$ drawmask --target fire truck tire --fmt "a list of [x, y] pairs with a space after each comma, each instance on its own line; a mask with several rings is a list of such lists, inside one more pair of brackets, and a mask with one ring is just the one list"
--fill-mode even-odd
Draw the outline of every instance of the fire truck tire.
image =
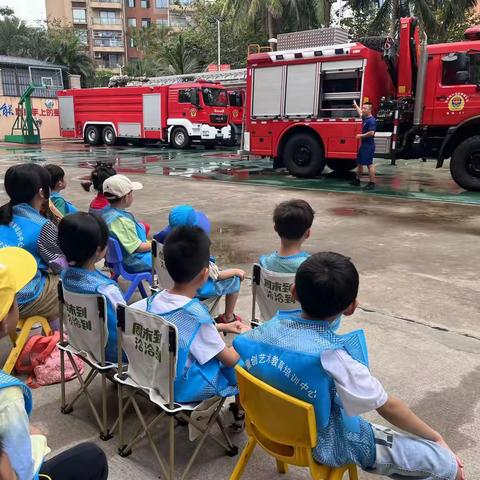
[[319, 175], [323, 170], [325, 166], [325, 161], [323, 153], [323, 149], [320, 143], [314, 136], [307, 133], [296, 133], [287, 140], [283, 153], [284, 165], [292, 175], [305, 178], [313, 177]]
[[180, 149], [186, 149], [190, 146], [191, 140], [186, 129], [183, 127], [175, 127], [172, 132], [171, 137], [171, 144], [173, 148]]
[[332, 170], [339, 173], [346, 173], [352, 170], [357, 166], [357, 162], [355, 160], [341, 159], [331, 159], [326, 161], [327, 166]]
[[107, 146], [113, 146], [117, 144], [117, 139], [114, 128], [112, 126], [108, 125], [103, 129], [102, 134], [103, 143]]
[[85, 142], [89, 144], [90, 145], [95, 146], [100, 144], [101, 138], [100, 131], [98, 127], [94, 125], [88, 125], [85, 130]]
[[480, 191], [480, 134], [469, 138], [465, 140], [456, 147], [452, 155], [450, 162], [450, 170], [452, 177], [457, 184], [463, 188], [470, 191]]

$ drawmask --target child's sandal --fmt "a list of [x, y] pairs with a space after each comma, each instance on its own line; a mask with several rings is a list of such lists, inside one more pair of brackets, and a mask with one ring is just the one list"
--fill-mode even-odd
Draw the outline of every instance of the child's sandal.
[[236, 321], [238, 321], [242, 322], [242, 321], [241, 317], [235, 314], [233, 314], [232, 319], [229, 321], [226, 320], [225, 314], [220, 314], [222, 315], [218, 315], [215, 319], [215, 322], [221, 324], [227, 324], [232, 323]]

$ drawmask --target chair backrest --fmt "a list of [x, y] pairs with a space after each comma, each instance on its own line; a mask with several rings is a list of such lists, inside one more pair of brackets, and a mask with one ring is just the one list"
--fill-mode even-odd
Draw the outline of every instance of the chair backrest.
[[255, 308], [258, 303], [262, 320], [269, 320], [276, 314], [278, 310], [293, 310], [301, 308], [299, 303], [295, 301], [290, 289], [295, 279], [295, 274], [278, 273], [267, 270], [258, 264], [254, 264], [252, 272], [252, 293], [253, 297], [252, 310], [252, 321], [256, 320]]
[[166, 268], [164, 259], [163, 250], [163, 245], [155, 240], [152, 240], [152, 257], [153, 273], [157, 275], [158, 282], [157, 286], [161, 289], [168, 289], [173, 287], [174, 283], [171, 277]]
[[65, 330], [68, 334], [68, 343], [76, 350], [85, 354], [87, 359], [92, 362], [104, 366], [105, 364], [105, 348], [108, 340], [107, 315], [107, 303], [104, 296], [95, 294], [83, 294], [75, 293], [66, 289], [60, 281], [59, 283], [60, 316], [62, 335]]
[[119, 334], [119, 352], [124, 351], [128, 359], [128, 368], [125, 374], [140, 387], [160, 396], [165, 404], [173, 405], [174, 397], [173, 385], [175, 380], [178, 345], [178, 336], [176, 326], [159, 316], [127, 306], [117, 306], [117, 322]]
[[235, 369], [240, 393], [240, 401], [246, 413], [246, 424], [248, 432], [256, 438], [263, 448], [275, 455], [286, 457], [295, 455], [292, 448], [304, 448], [311, 449], [317, 445], [317, 434], [314, 407], [310, 404], [281, 392], [253, 376], [238, 365]]
[[112, 237], [109, 237], [107, 247], [106, 257], [106, 262], [113, 265], [117, 264], [121, 264], [123, 260], [123, 255], [119, 241]]

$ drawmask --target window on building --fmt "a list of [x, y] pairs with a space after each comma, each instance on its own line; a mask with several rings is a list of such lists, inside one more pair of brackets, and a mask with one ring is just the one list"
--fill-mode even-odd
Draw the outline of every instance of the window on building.
[[169, 0], [155, 0], [155, 7], [158, 9], [165, 9], [169, 7]]
[[141, 0], [141, 8], [145, 8], [146, 9], [150, 8], [150, 0]]
[[136, 18], [128, 18], [127, 23], [128, 26], [134, 28], [138, 25], [137, 24]]
[[191, 103], [192, 101], [192, 89], [182, 89], [184, 90], [179, 90], [179, 103]]
[[107, 47], [123, 47], [123, 36], [121, 31], [94, 31], [93, 36], [94, 46]]
[[73, 22], [76, 23], [86, 23], [86, 10], [84, 9], [72, 9], [73, 18]]
[[88, 46], [88, 33], [86, 29], [75, 29], [75, 34], [81, 44], [86, 46], [87, 44]]
[[150, 26], [151, 24], [151, 20], [148, 18], [143, 18], [141, 21], [142, 28], [146, 28]]
[[129, 44], [130, 48], [135, 48], [135, 42], [133, 38], [131, 36], [129, 39]]
[[99, 22], [95, 22], [103, 25], [120, 24], [121, 22], [120, 16], [119, 18], [114, 11], [101, 11], [98, 19], [95, 19]]
[[99, 52], [95, 52], [95, 59], [97, 67], [104, 68], [118, 68], [119, 64], [121, 67], [124, 63], [122, 54], [113, 53]]
[[135, 0], [128, 0], [128, 7], [131, 8], [135, 8]]
[[158, 19], [157, 17], [156, 21], [156, 25], [159, 26], [167, 26], [168, 24], [168, 19]]

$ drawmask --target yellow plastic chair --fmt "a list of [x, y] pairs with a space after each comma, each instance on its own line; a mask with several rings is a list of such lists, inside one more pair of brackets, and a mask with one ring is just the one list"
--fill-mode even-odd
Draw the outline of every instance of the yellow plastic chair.
[[52, 331], [50, 325], [45, 317], [37, 316], [33, 316], [24, 320], [20, 320], [17, 326], [17, 330], [21, 330], [10, 337], [12, 342], [12, 348], [3, 367], [3, 371], [9, 374], [14, 370], [15, 364], [28, 339], [33, 326], [38, 323], [40, 323], [43, 331], [46, 336], [51, 335]]
[[256, 378], [237, 365], [236, 371], [240, 395], [240, 400], [246, 414], [246, 430], [249, 438], [248, 442], [239, 459], [229, 480], [240, 479], [257, 443], [268, 453], [276, 459], [278, 473], [286, 473], [289, 465], [308, 467], [314, 480], [341, 480], [347, 471], [350, 480], [358, 480], [356, 465], [347, 465], [335, 468], [316, 463], [312, 455], [312, 449], [317, 445], [317, 433], [314, 409], [312, 405], [281, 392]]

